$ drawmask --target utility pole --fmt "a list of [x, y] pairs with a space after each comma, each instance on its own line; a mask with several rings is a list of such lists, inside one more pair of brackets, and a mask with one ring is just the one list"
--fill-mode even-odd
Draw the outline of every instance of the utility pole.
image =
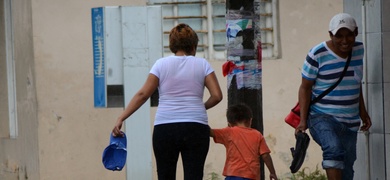
[[[253, 113], [252, 128], [256, 129], [263, 133], [262, 93], [262, 85], [261, 81], [262, 73], [261, 59], [262, 60], [259, 22], [260, 14], [259, 10], [260, 0], [226, 0], [227, 48], [227, 62], [223, 65], [224, 75], [227, 75], [228, 85], [228, 106], [239, 103], [244, 103], [251, 107]], [[260, 163], [261, 179], [264, 179], [264, 163], [261, 159]]]

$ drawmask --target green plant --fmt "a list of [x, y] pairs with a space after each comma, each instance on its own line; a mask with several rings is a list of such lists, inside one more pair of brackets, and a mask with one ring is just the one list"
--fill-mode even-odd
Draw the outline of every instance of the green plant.
[[327, 178], [325, 174], [316, 166], [316, 169], [313, 171], [309, 171], [311, 170], [307, 167], [304, 168], [299, 171], [291, 176], [291, 177], [287, 179], [292, 180], [327, 180]]
[[208, 178], [208, 180], [220, 180], [221, 179], [217, 173], [213, 172], [212, 172], [208, 174], [212, 177]]

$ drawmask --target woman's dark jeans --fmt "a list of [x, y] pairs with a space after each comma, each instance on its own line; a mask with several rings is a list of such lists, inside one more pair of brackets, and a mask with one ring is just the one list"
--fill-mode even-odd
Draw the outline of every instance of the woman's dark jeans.
[[178, 158], [180, 153], [182, 158], [184, 173], [184, 180], [202, 180], [203, 176], [204, 166], [209, 147], [210, 137], [210, 131], [209, 126], [198, 123], [172, 123], [168, 124], [156, 125], [153, 132], [153, 148], [156, 160], [158, 179], [161, 180], [176, 180], [176, 170]]

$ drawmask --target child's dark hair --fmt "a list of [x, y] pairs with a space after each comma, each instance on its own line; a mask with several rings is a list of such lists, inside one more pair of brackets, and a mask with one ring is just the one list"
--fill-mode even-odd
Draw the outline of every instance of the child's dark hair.
[[239, 122], [244, 122], [248, 121], [253, 117], [251, 108], [245, 104], [241, 103], [239, 104], [237, 104], [229, 106], [226, 114], [227, 120], [230, 124], [234, 125]]

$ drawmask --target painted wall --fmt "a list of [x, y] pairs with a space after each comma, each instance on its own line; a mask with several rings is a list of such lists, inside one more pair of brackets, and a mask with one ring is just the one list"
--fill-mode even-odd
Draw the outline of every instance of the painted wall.
[[[384, 131], [385, 146], [384, 144], [385, 150], [384, 152], [385, 156], [385, 168], [383, 172], [382, 177], [389, 177], [390, 173], [390, 133], [390, 75], [390, 52], [388, 51], [390, 44], [390, 19], [385, 17], [390, 17], [390, 12], [387, 10], [390, 6], [390, 1], [382, 0], [380, 6], [381, 14], [374, 17], [381, 17], [381, 32], [382, 46], [382, 62], [379, 62], [377, 67], [382, 65], [383, 77], [383, 112], [384, 110], [383, 117], [383, 121], [385, 124], [385, 133]], [[375, 160], [370, 162], [375, 163]], [[374, 152], [372, 155], [375, 156]], [[374, 174], [376, 173], [371, 173]]]
[[90, 180], [109, 179], [125, 179], [125, 171], [119, 172], [113, 172], [106, 170], [102, 164], [102, 152], [109, 142], [109, 135], [116, 119], [122, 109], [118, 108], [112, 109], [95, 109], [93, 105], [93, 74], [91, 20], [91, 8], [104, 6], [129, 5], [145, 5], [145, 1], [135, 0], [114, 0], [106, 1], [102, 0], [86, 1], [71, 0], [67, 1], [37, 0], [32, 0], [32, 10], [34, 38], [34, 56], [35, 60], [38, 108], [39, 130], [39, 159], [41, 180], [82, 179]]
[[[93, 108], [93, 89], [91, 16], [90, 11], [92, 7], [120, 5], [146, 5], [145, 1], [131, 1], [119, 0], [105, 1], [101, 0], [87, 1], [67, 0], [69, 1], [32, 0], [31, 5], [25, 1], [15, 1], [15, 8], [20, 7], [16, 12], [17, 16], [22, 16], [20, 24], [24, 25], [18, 31], [27, 33], [20, 33], [18, 41], [20, 47], [27, 47], [22, 51], [18, 51], [22, 70], [18, 75], [21, 89], [19, 101], [25, 106], [26, 112], [21, 115], [25, 122], [21, 120], [20, 130], [22, 137], [16, 141], [0, 139], [1, 145], [0, 150], [7, 155], [0, 155], [2, 162], [9, 158], [19, 167], [30, 166], [26, 169], [31, 179], [51, 180], [56, 179], [125, 179], [125, 172], [112, 172], [105, 170], [101, 162], [101, 153], [108, 143], [110, 131], [122, 108], [99, 109]], [[300, 69], [307, 52], [314, 45], [324, 40], [328, 39], [327, 28], [329, 20], [334, 14], [342, 11], [342, 0], [320, 1], [303, 0], [299, 1], [279, 1], [281, 45], [282, 59], [263, 61], [263, 93], [264, 135], [272, 151], [272, 155], [278, 175], [282, 177], [289, 172], [289, 167], [291, 160], [290, 147], [294, 146], [293, 129], [284, 123], [283, 118], [297, 100], [297, 92], [300, 80]], [[210, 123], [212, 127], [221, 128], [226, 126], [225, 111], [227, 103], [226, 80], [222, 75], [221, 69], [223, 62], [210, 60], [217, 74], [226, 99], [209, 111]], [[217, 145], [212, 142], [206, 164], [205, 171], [205, 179], [210, 178], [212, 173], [216, 173], [221, 177], [225, 157], [223, 145]], [[321, 164], [320, 155], [318, 146], [312, 141], [303, 167], [314, 167]], [[35, 90], [26, 83], [26, 79], [34, 74], [34, 68], [37, 103], [36, 107], [34, 103]], [[26, 148], [16, 151], [14, 150], [24, 142]], [[179, 162], [178, 179], [182, 179], [181, 166]], [[150, 117], [154, 117], [155, 108], [153, 108]], [[32, 41], [34, 46], [34, 55], [31, 51]], [[31, 9], [33, 37], [31, 32]], [[22, 157], [14, 157], [17, 153]]]
[[[333, 15], [342, 11], [342, 0], [333, 0], [331, 1], [280, 1], [279, 7], [280, 17], [281, 50], [282, 54], [281, 59], [263, 61], [263, 107], [265, 136], [269, 145], [273, 151], [272, 156], [279, 176], [283, 176], [289, 174], [289, 169], [292, 159], [289, 148], [295, 146], [294, 130], [283, 122], [285, 116], [298, 100], [298, 90], [301, 78], [300, 74], [302, 65], [307, 53], [311, 47], [321, 42], [329, 39], [328, 30], [328, 24]], [[317, 166], [321, 170], [321, 150], [317, 144], [312, 140], [309, 147], [305, 161], [301, 168], [309, 167], [312, 171]]]
[[356, 0], [352, 1], [344, 1], [344, 11], [356, 16], [359, 27], [359, 33], [365, 34], [362, 38], [366, 47], [365, 55], [367, 71], [366, 82], [361, 85], [366, 91], [366, 106], [371, 117], [372, 125], [369, 133], [359, 133], [358, 138], [358, 156], [363, 157], [355, 162], [355, 171], [359, 175], [355, 177], [357, 180], [374, 179], [388, 179], [389, 169], [389, 143], [390, 101], [389, 96], [390, 89], [389, 85], [390, 75], [389, 69], [390, 67], [388, 49], [390, 37], [389, 33], [390, 29], [389, 22], [389, 13], [387, 9], [390, 7], [389, 1], [383, 0], [373, 0], [365, 1]]
[[[16, 91], [16, 97], [18, 125], [18, 135], [14, 138], [10, 138], [8, 113], [8, 108], [4, 107], [8, 105], [7, 100], [7, 86], [0, 86], [1, 105], [0, 109], [5, 110], [0, 112], [0, 129], [1, 133], [0, 142], [0, 179], [4, 180], [23, 179], [39, 179], [38, 138], [38, 129], [37, 104], [34, 73], [35, 73], [33, 50], [32, 17], [31, 16], [31, 1], [12, 1], [12, 8], [14, 47], [14, 51]], [[2, 85], [7, 83], [4, 71], [7, 70], [3, 66], [5, 63], [4, 19], [1, 19], [0, 32], [1, 36], [0, 45], [1, 52], [0, 52], [2, 77], [0, 80]], [[4, 13], [4, 1], [0, 1], [0, 5], [1, 13]], [[3, 14], [0, 17], [4, 18]]]

